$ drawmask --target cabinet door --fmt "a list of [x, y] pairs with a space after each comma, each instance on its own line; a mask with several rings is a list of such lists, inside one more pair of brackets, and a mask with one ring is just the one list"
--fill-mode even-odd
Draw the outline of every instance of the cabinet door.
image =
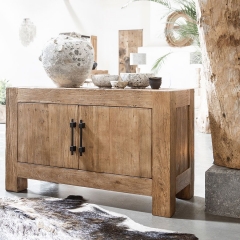
[[49, 133], [49, 124], [48, 120], [49, 116], [48, 104], [20, 103], [18, 105], [18, 115], [17, 119], [18, 129], [18, 161], [23, 162], [37, 164], [49, 165], [50, 163]]
[[[70, 105], [47, 104], [29, 103], [18, 103], [18, 161], [23, 162], [69, 168], [78, 168], [78, 156], [75, 152], [72, 156], [70, 151], [71, 139], [71, 135], [70, 122], [72, 118], [77, 122], [78, 106]], [[74, 143], [76, 144], [77, 135], [74, 128]]]
[[[77, 132], [78, 126], [77, 122], [78, 110], [78, 106], [74, 105], [67, 105], [49, 104], [49, 135], [50, 157], [51, 155], [50, 161], [50, 165], [52, 166], [68, 168], [78, 168], [78, 151], [77, 142], [78, 136]], [[76, 122], [76, 126], [73, 130], [73, 142], [76, 147], [76, 151], [71, 154], [70, 149], [71, 144], [72, 132], [70, 127], [70, 123], [72, 120]]]
[[85, 122], [85, 127], [83, 130], [83, 145], [86, 149], [82, 156], [79, 157], [79, 168], [84, 170], [111, 173], [125, 175], [145, 177], [151, 178], [151, 109], [120, 107], [108, 107], [86, 106], [79, 106], [79, 118]]

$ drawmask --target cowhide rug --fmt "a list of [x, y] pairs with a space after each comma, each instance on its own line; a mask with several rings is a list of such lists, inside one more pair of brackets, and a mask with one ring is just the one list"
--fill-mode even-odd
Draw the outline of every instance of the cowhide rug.
[[198, 239], [194, 235], [190, 234], [171, 232], [164, 230], [149, 228], [142, 225], [138, 224], [127, 217], [113, 212], [107, 211], [96, 205], [87, 203], [81, 196], [70, 196], [66, 199], [50, 198], [13, 198], [15, 199], [6, 198], [0, 199], [0, 240], [13, 240], [23, 239], [36, 240], [40, 239], [49, 240], [51, 239], [58, 240], [89, 240], [93, 239], [102, 240], [121, 240], [125, 239], [134, 240], [170, 239], [193, 240]]

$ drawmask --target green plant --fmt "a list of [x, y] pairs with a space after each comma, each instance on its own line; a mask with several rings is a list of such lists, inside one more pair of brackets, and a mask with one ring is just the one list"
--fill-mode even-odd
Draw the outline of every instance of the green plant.
[[10, 86], [9, 81], [10, 80], [2, 79], [4, 80], [0, 80], [0, 104], [5, 105], [6, 103], [6, 88]]
[[[128, 6], [130, 4], [137, 1], [148, 1], [158, 3], [162, 5], [167, 11], [162, 17], [162, 19], [168, 15], [169, 16], [175, 12], [184, 13], [187, 17], [188, 18], [184, 20], [186, 21], [177, 21], [175, 22], [175, 26], [171, 29], [165, 29], [165, 34], [166, 38], [174, 36], [178, 36], [179, 40], [180, 39], [188, 38], [191, 39], [191, 45], [195, 46], [196, 48], [196, 52], [195, 56], [199, 57], [200, 53], [200, 49], [199, 34], [197, 24], [197, 18], [195, 0], [130, 0], [122, 7], [124, 8]], [[152, 71], [157, 72], [158, 72], [162, 65], [166, 59], [172, 52], [171, 52], [164, 55], [157, 59], [152, 68]]]

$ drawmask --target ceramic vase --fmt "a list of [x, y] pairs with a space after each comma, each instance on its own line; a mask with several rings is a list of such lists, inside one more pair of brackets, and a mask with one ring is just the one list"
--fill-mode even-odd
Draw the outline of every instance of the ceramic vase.
[[94, 51], [92, 46], [90, 42], [79, 34], [72, 32], [74, 33], [61, 33], [55, 38], [50, 39], [43, 48], [42, 53], [39, 59], [41, 60], [44, 68], [47, 74], [53, 81], [58, 87], [75, 88], [81, 86], [88, 77], [92, 69], [94, 60]]

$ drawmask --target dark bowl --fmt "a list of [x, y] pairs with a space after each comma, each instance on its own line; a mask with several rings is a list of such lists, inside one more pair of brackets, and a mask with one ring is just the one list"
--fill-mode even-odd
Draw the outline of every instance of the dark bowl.
[[149, 83], [152, 89], [159, 89], [162, 83], [162, 78], [160, 77], [150, 77], [149, 79]]

